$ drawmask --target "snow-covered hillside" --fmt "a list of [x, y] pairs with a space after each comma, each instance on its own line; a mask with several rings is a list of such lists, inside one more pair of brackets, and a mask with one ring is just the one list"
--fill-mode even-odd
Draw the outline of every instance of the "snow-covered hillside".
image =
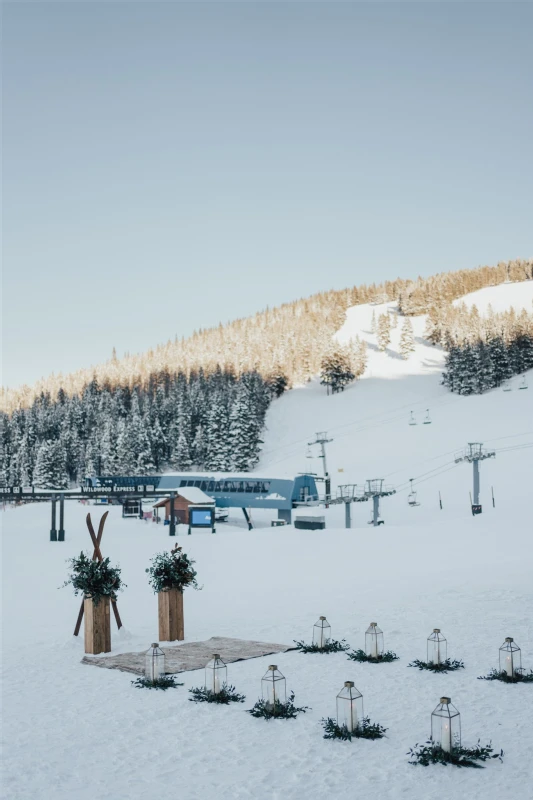
[[495, 286], [488, 287], [466, 295], [456, 300], [454, 304], [459, 305], [464, 302], [467, 307], [476, 306], [481, 314], [485, 314], [490, 304], [494, 312], [502, 312], [514, 308], [517, 312], [524, 309], [530, 312], [533, 310], [533, 281], [525, 281], [517, 283], [506, 283]]
[[[426, 316], [412, 318], [417, 349], [406, 362], [399, 355], [400, 322], [391, 332], [391, 342], [385, 353], [377, 350], [376, 336], [371, 333], [372, 315], [386, 312], [395, 315], [394, 303], [380, 306], [360, 305], [349, 309], [345, 323], [336, 336], [342, 344], [357, 336], [368, 343], [368, 367], [363, 377], [340, 393], [328, 396], [318, 380], [289, 392], [273, 403], [267, 415], [267, 428], [260, 469], [263, 474], [295, 474], [306, 471], [323, 473], [318, 447], [307, 447], [318, 431], [326, 431], [333, 441], [327, 445], [328, 468], [334, 489], [341, 484], [355, 483], [361, 486], [367, 479], [381, 477], [398, 488], [398, 494], [383, 501], [383, 516], [388, 524], [446, 524], [450, 519], [468, 517], [472, 467], [454, 464], [454, 455], [469, 442], [481, 442], [496, 452], [496, 458], [481, 465], [482, 500], [489, 514], [492, 485], [498, 506], [512, 511], [529, 491], [533, 449], [518, 449], [533, 442], [533, 373], [525, 374], [530, 389], [520, 391], [521, 377], [511, 380], [512, 391], [505, 393], [501, 387], [485, 394], [465, 397], [450, 393], [440, 382], [446, 353], [423, 339]], [[505, 285], [468, 294], [464, 300], [483, 308], [483, 299], [502, 310], [527, 304], [533, 293], [533, 282]], [[410, 477], [419, 493], [420, 507], [411, 508], [406, 504]], [[355, 509], [355, 525], [364, 527], [371, 510], [362, 504]], [[330, 514], [340, 523], [343, 510], [331, 509]], [[409, 425], [412, 411], [417, 424]], [[443, 502], [443, 511], [439, 507], [439, 489]], [[429, 412], [430, 424], [423, 424]]]
[[[361, 648], [369, 621], [376, 620], [385, 632], [385, 643], [401, 660], [380, 666], [350, 662], [344, 653], [311, 656], [289, 651], [275, 658], [298, 702], [311, 708], [295, 720], [265, 722], [245, 714], [260, 694], [260, 681], [272, 657], [243, 661], [229, 666], [229, 681], [247, 696], [245, 705], [207, 707], [189, 702], [188, 689], [202, 684], [203, 672], [184, 673], [184, 687], [166, 692], [140, 691], [131, 686], [131, 675], [82, 665], [83, 641], [71, 636], [80, 603], [67, 588], [59, 590], [67, 571], [66, 559], [90, 548], [84, 517], [89, 509], [98, 520], [102, 509], [67, 503], [65, 543], [49, 543], [49, 505], [39, 504], [1, 511], [3, 527], [3, 798], [10, 800], [144, 800], [175, 795], [186, 800], [335, 800], [359, 794], [369, 800], [436, 800], [440, 797], [491, 800], [531, 797], [530, 714], [533, 687], [476, 680], [497, 664], [498, 649], [506, 636], [513, 636], [522, 648], [524, 666], [533, 668], [533, 636], [531, 507], [533, 374], [529, 390], [493, 391], [481, 396], [458, 397], [439, 385], [444, 353], [423, 342], [424, 318], [415, 318], [416, 352], [406, 363], [397, 356], [399, 326], [386, 353], [377, 352], [370, 326], [372, 314], [385, 308], [362, 306], [351, 309], [337, 338], [343, 342], [356, 335], [369, 342], [369, 364], [364, 379], [331, 397], [316, 382], [290, 392], [271, 404], [260, 474], [273, 476], [322, 469], [321, 461], [305, 459], [307, 446], [318, 430], [329, 432], [328, 465], [336, 486], [382, 476], [399, 491], [382, 502], [383, 527], [368, 527], [369, 504], [354, 505], [353, 528], [345, 531], [343, 507], [329, 507], [325, 532], [270, 527], [270, 512], [253, 514], [256, 528], [249, 533], [237, 512], [215, 534], [178, 535], [177, 541], [195, 560], [202, 591], [185, 594], [185, 631], [188, 642], [220, 635], [291, 644], [294, 639], [310, 640], [312, 625], [321, 614], [328, 615], [333, 636]], [[150, 558], [171, 545], [166, 528], [137, 520], [123, 520], [113, 506], [102, 542], [103, 553], [121, 566], [127, 588], [118, 598], [125, 629], [112, 629], [113, 652], [146, 649], [157, 636], [157, 603], [144, 574]], [[491, 741], [505, 752], [504, 762], [491, 761], [484, 770], [408, 766], [406, 750], [430, 734], [430, 714], [442, 695], [450, 696], [462, 715], [463, 744]], [[352, 680], [363, 694], [365, 713], [389, 729], [381, 741], [330, 742], [323, 739], [320, 718], [335, 715], [335, 697], [346, 680]], [[464, 660], [466, 668], [443, 676], [407, 668], [412, 659], [425, 657], [426, 637], [439, 626], [449, 641], [449, 657]], [[482, 441], [497, 454], [481, 464], [483, 515], [472, 518], [470, 511], [471, 466], [454, 464], [453, 455], [469, 441]], [[414, 477], [421, 506], [407, 505], [408, 478]], [[412, 410], [418, 425], [407, 424]], [[496, 506], [492, 507], [490, 487], [494, 487]], [[432, 423], [422, 424], [428, 408]]]

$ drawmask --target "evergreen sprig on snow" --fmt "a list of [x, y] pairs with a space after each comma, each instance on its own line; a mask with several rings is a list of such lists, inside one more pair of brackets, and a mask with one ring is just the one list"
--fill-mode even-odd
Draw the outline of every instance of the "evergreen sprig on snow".
[[118, 591], [122, 591], [126, 585], [121, 581], [121, 568], [111, 566], [109, 558], [105, 558], [101, 562], [91, 559], [81, 552], [79, 557], [67, 560], [71, 567], [71, 573], [63, 586], [73, 585], [75, 596], [81, 593], [85, 599], [92, 598], [96, 606], [102, 597], [108, 597], [114, 601]]
[[303, 653], [326, 653], [326, 654], [338, 652], [343, 652], [349, 649], [350, 645], [344, 640], [339, 641], [328, 638], [322, 647], [320, 647], [316, 644], [308, 644], [302, 641], [298, 641], [294, 640], [297, 650]]
[[137, 688], [165, 690], [172, 688], [177, 688], [184, 685], [183, 683], [178, 683], [173, 675], [165, 675], [155, 680], [151, 680], [144, 677], [140, 677], [130, 683]]
[[188, 700], [195, 702], [204, 702], [228, 705], [231, 702], [238, 702], [242, 703], [246, 700], [245, 696], [236, 692], [235, 686], [223, 684], [220, 691], [216, 693], [204, 687], [197, 687], [189, 690], [192, 695]]
[[336, 739], [346, 741], [350, 741], [354, 738], [374, 739], [379, 739], [385, 736], [387, 729], [378, 723], [372, 723], [368, 717], [364, 718], [354, 731], [349, 731], [346, 725], [339, 726], [335, 719], [329, 717], [320, 721], [324, 729], [324, 739]]
[[464, 669], [464, 662], [460, 660], [453, 660], [447, 659], [444, 661], [437, 664], [422, 661], [418, 659], [416, 659], [407, 666], [412, 667], [416, 667], [420, 670], [426, 670], [438, 673], [446, 673], [450, 671], [454, 671], [460, 669]]
[[149, 575], [149, 582], [155, 593], [161, 592], [170, 589], [176, 589], [182, 592], [188, 585], [198, 590], [198, 584], [196, 579], [197, 573], [193, 566], [195, 562], [182, 552], [182, 547], [176, 547], [173, 551], [156, 554], [151, 560], [152, 566], [145, 570]]
[[479, 676], [478, 679], [483, 680], [492, 681], [497, 680], [506, 683], [533, 683], [533, 671], [526, 672], [525, 670], [516, 670], [513, 676], [509, 676], [506, 671], [500, 671], [494, 668], [485, 676]]
[[358, 662], [364, 662], [375, 663], [375, 664], [392, 662], [399, 659], [398, 655], [392, 651], [387, 651], [377, 657], [369, 656], [361, 649], [357, 649], [348, 654], [348, 659]]
[[295, 693], [291, 692], [287, 701], [284, 704], [277, 699], [273, 705], [262, 699], [258, 700], [252, 709], [248, 709], [248, 713], [257, 718], [263, 718], [268, 720], [273, 719], [291, 719], [296, 718], [299, 713], [306, 713], [310, 708], [306, 706], [302, 707], [298, 707], [294, 705]]
[[479, 761], [486, 761], [490, 759], [498, 759], [502, 762], [504, 754], [502, 749], [499, 753], [495, 753], [491, 743], [481, 746], [479, 739], [477, 746], [473, 748], [467, 748], [460, 746], [453, 748], [451, 752], [445, 751], [439, 746], [435, 745], [430, 738], [424, 745], [416, 745], [407, 752], [410, 757], [409, 763], [413, 765], [420, 765], [427, 766], [438, 763], [445, 765], [449, 764], [459, 767], [483, 768]]

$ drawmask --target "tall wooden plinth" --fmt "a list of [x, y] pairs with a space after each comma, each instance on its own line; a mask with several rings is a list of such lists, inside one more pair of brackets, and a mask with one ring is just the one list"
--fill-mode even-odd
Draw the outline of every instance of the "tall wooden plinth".
[[104, 652], [111, 652], [110, 598], [108, 597], [102, 597], [96, 606], [92, 599], [84, 599], [84, 635], [85, 653], [92, 654], [96, 654]]
[[159, 641], [167, 641], [184, 640], [183, 594], [182, 592], [176, 589], [170, 589], [159, 593], [158, 595]]

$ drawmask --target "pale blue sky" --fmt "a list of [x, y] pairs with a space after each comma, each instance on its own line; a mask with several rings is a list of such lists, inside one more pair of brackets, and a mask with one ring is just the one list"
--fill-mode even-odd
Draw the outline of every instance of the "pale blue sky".
[[111, 350], [136, 352], [174, 337], [324, 289], [467, 267], [533, 254], [532, 155], [533, 127], [531, 38], [533, 6], [528, 3], [91, 3], [48, 3], [4, 5], [3, 164], [4, 274], [4, 384], [13, 386], [55, 371], [67, 371], [109, 358]]

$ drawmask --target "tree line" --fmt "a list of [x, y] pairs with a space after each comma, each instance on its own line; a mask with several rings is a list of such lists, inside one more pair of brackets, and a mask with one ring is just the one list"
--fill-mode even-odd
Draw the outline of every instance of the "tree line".
[[272, 398], [284, 391], [283, 381], [267, 383], [256, 371], [244, 372], [239, 376], [219, 368], [209, 375], [200, 370], [187, 376], [182, 373], [172, 374], [164, 370], [150, 377], [145, 386], [100, 385], [96, 379], [91, 380], [80, 393], [69, 396], [61, 389], [56, 399], [43, 392], [28, 408], [19, 408], [11, 414], [0, 413], [0, 485], [31, 485], [58, 489], [80, 484], [87, 475], [150, 475], [168, 469], [244, 472], [254, 468], [258, 461], [266, 411]]
[[[182, 373], [187, 377], [203, 369], [206, 376], [214, 373], [218, 367], [236, 375], [256, 371], [267, 381], [285, 381], [288, 387], [305, 383], [321, 371], [322, 362], [330, 350], [332, 337], [341, 326], [348, 308], [358, 304], [396, 301], [400, 314], [407, 317], [450, 306], [452, 301], [470, 292], [508, 280], [521, 281], [533, 278], [533, 260], [518, 260], [487, 266], [410, 280], [400, 279], [321, 293], [257, 313], [251, 317], [197, 332], [187, 338], [178, 338], [139, 354], [118, 358], [114, 350], [112, 357], [104, 363], [66, 375], [51, 375], [30, 386], [1, 390], [0, 409], [10, 413], [16, 409], [27, 408], [44, 393], [54, 401], [61, 391], [68, 396], [81, 395], [87, 385], [95, 378], [100, 385], [138, 387], [147, 385], [151, 375], [164, 371], [170, 374]], [[386, 331], [382, 331], [381, 342], [386, 338]]]

